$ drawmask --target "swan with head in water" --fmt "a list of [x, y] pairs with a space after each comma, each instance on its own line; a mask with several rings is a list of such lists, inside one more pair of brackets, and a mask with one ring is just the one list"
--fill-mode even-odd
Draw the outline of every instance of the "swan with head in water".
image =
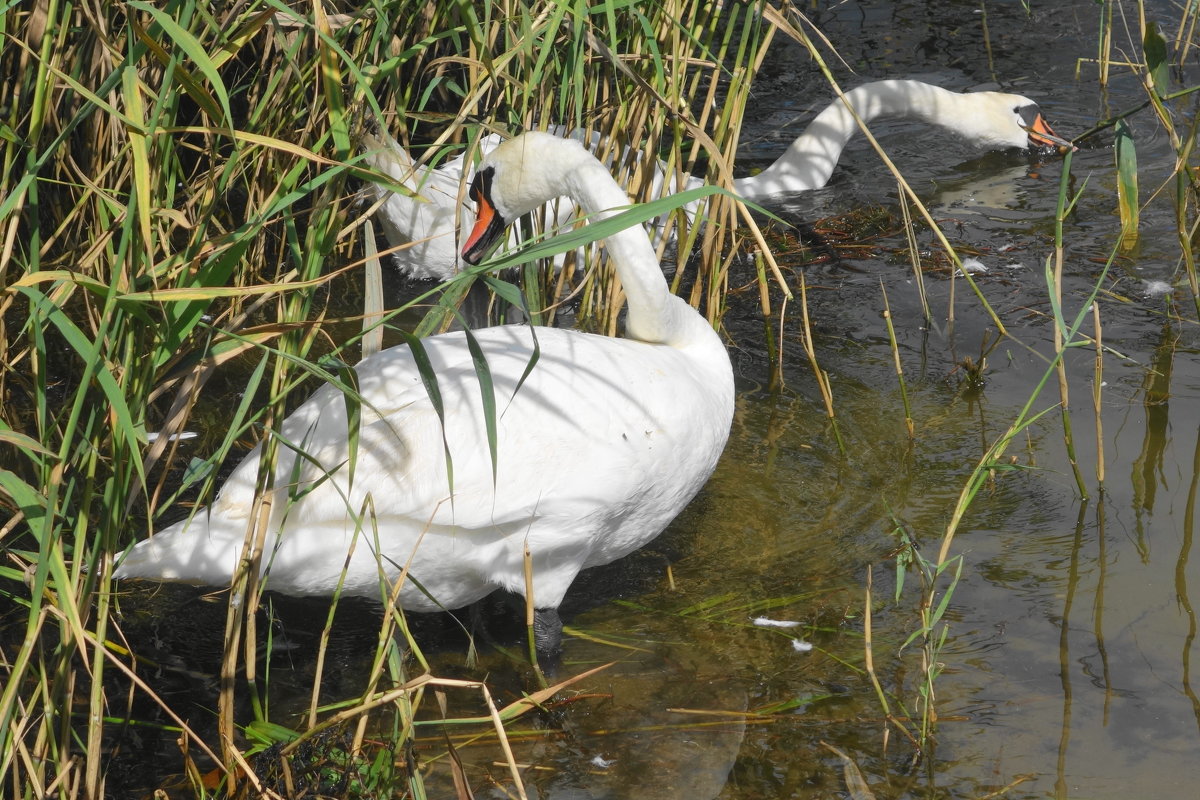
[[[342, 389], [327, 384], [283, 421], [261, 568], [265, 588], [295, 595], [327, 595], [339, 590], [348, 595], [384, 598], [407, 564], [409, 572], [398, 594], [402, 607], [419, 611], [460, 608], [498, 589], [525, 594], [524, 552], [530, 550], [539, 648], [553, 651], [560, 631], [556, 609], [579, 570], [621, 558], [655, 538], [705, 484], [724, 447], [732, 419], [734, 392], [731, 362], [717, 333], [699, 313], [669, 291], [644, 228], [633, 227], [607, 237], [606, 245], [628, 300], [627, 339], [566, 330], [509, 325], [478, 330], [473, 335], [490, 373], [490, 388], [482, 386], [467, 332], [437, 335], [420, 341], [436, 378], [442, 408], [435, 407], [410, 347], [393, 347], [365, 359], [356, 367], [362, 417], [354, 435]], [[567, 196], [597, 219], [630, 202], [608, 172], [579, 142], [530, 132], [497, 147], [480, 164], [471, 188], [480, 217], [465, 246], [464, 259], [476, 263], [509, 221], [558, 196]], [[116, 577], [227, 585], [238, 568], [256, 497], [260, 451], [257, 447], [235, 468], [212, 505], [134, 546], [117, 568]], [[489, 390], [494, 398], [494, 435], [480, 398]]]
[[[859, 129], [854, 114], [867, 123], [880, 119], [912, 119], [946, 130], [983, 150], [1056, 147], [1067, 144], [1053, 133], [1035, 102], [1023, 96], [990, 91], [961, 94], [915, 80], [886, 80], [861, 85], [833, 102], [817, 116], [776, 162], [757, 175], [734, 180], [734, 190], [745, 200], [768, 205], [773, 198], [821, 188], [828, 182], [845, 146]], [[459, 202], [461, 181], [469, 181], [473, 171], [461, 156], [436, 170], [416, 166], [401, 146], [384, 133], [364, 140], [367, 163], [423, 196], [424, 201], [376, 186], [371, 190], [384, 199], [378, 214], [391, 246], [417, 241], [414, 247], [396, 252], [396, 263], [401, 272], [412, 277], [448, 280], [461, 270], [455, 243], [456, 224], [467, 231], [473, 218], [469, 209]], [[704, 184], [703, 178], [687, 176], [682, 184], [676, 179], [664, 180], [664, 168], [660, 163], [654, 173], [651, 200]], [[571, 211], [568, 204], [560, 203], [557, 211], [546, 218], [548, 227], [569, 222]], [[479, 151], [486, 154], [500, 142], [490, 135], [480, 141]], [[597, 135], [584, 141], [594, 152], [601, 141]]]
[[757, 175], [734, 180], [734, 190], [745, 199], [761, 203], [773, 197], [817, 189], [826, 185], [847, 143], [859, 129], [855, 114], [865, 123], [880, 119], [899, 119], [920, 121], [948, 131], [981, 150], [992, 150], [1058, 147], [1069, 144], [1054, 134], [1034, 101], [1019, 95], [992, 91], [960, 93], [915, 80], [884, 80], [860, 86], [844, 94], [845, 102], [837, 98], [817, 116], [774, 163]]

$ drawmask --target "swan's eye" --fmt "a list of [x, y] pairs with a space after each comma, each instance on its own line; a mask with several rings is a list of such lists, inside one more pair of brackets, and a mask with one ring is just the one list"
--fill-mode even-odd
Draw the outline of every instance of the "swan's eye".
[[1023, 106], [1016, 107], [1012, 110], [1020, 118], [1022, 126], [1028, 129], [1034, 127], [1040, 115], [1040, 109], [1035, 103]]

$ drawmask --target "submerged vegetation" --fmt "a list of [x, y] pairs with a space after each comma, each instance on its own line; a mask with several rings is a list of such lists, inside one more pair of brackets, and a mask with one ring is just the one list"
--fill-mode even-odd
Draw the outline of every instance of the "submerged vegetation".
[[[776, 38], [800, 42], [831, 79], [836, 50], [799, 13], [763, 2], [563, 3], [545, 1], [327, 4], [50, 1], [0, 7], [0, 78], [9, 91], [0, 111], [0, 721], [0, 793], [13, 797], [148, 796], [169, 782], [174, 796], [423, 796], [435, 766], [445, 789], [465, 798], [482, 778], [463, 767], [461, 748], [486, 746], [496, 789], [523, 798], [526, 771], [511, 742], [552, 736], [553, 719], [605, 666], [546, 679], [519, 666], [519, 687], [495, 688], [490, 675], [438, 673], [400, 608], [363, 615], [349, 600], [324, 605], [312, 630], [312, 658], [301, 671], [289, 662], [292, 635], [249, 571], [227, 591], [196, 602], [221, 634], [193, 664], [157, 659], [158, 623], [143, 618], [146, 596], [115, 591], [113, 560], [127, 545], [211, 498], [224, 473], [321, 381], [342, 381], [363, 352], [447, 327], [474, 280], [533, 320], [616, 334], [623, 295], [604, 264], [571, 264], [559, 273], [534, 260], [500, 277], [466, 273], [441, 286], [408, 285], [404, 302], [385, 309], [364, 181], [400, 189], [365, 167], [357, 144], [363, 132], [383, 127], [430, 166], [453, 158], [483, 136], [562, 124], [648, 156], [617, 177], [636, 200], [648, 199], [651, 160], [729, 186], [754, 77]], [[1056, 415], [1081, 498], [1104, 491], [1103, 432], [1097, 415], [1095, 470], [1077, 462], [1066, 355], [1079, 347], [1095, 353], [1091, 403], [1101, 406], [1106, 347], [1100, 331], [1107, 265], [1087, 298], [1063, 298], [1066, 224], [1088, 184], [1073, 182], [1069, 154], [1063, 163], [1053, 253], [1044, 265], [1047, 319], [1055, 338], [1036, 391], [974, 462], [942, 530], [913, 531], [896, 518], [894, 629], [883, 636], [871, 620], [884, 603], [857, 562], [867, 600], [831, 600], [799, 629], [771, 631], [801, 651], [806, 637], [852, 625], [863, 637], [834, 659], [875, 688], [881, 717], [914, 763], [931, 757], [938, 729], [938, 677], [950, 662], [947, 610], [970, 560], [954, 542], [978, 498], [1020, 466], [1011, 456], [1033, 424]], [[849, 459], [855, 438], [845, 432], [808, 308], [813, 292], [803, 272], [774, 264], [797, 240], [775, 223], [764, 239], [753, 217], [726, 192], [707, 195], [703, 226], [675, 212], [679, 246], [662, 252], [673, 289], [718, 324], [734, 300], [762, 315], [763, 383], [777, 390], [782, 359], [804, 360], [817, 386], [802, 413], [825, 419], [822, 446]], [[1137, 19], [1141, 59], [1129, 63], [1179, 158], [1170, 182], [1152, 190], [1175, 204], [1183, 286], [1200, 318], [1200, 286], [1191, 245], [1196, 239], [1195, 124], [1170, 114], [1170, 72], [1191, 46], [1196, 10], [1182, 11], [1175, 40]], [[910, 247], [891, 259], [911, 266], [925, 319], [954, 319], [955, 305], [932, 309], [921, 284], [925, 269], [971, 285], [981, 314], [1004, 324], [915, 193], [904, 190], [899, 217], [873, 208], [855, 219], [820, 222], [814, 262], [902, 229]], [[744, 604], [724, 595], [653, 613], [720, 637], [754, 617], [810, 600], [800, 593]], [[1135, 139], [1114, 113], [1117, 244], [1107, 263], [1138, 245], [1139, 201]], [[890, 414], [910, 444], [921, 435], [893, 325], [894, 294], [879, 297], [879, 338], [890, 343], [899, 393]], [[355, 641], [373, 653], [360, 684], [341, 684], [336, 642], [349, 617], [379, 623]], [[776, 724], [801, 707], [837, 694], [814, 692], [700, 726]], [[962, 369], [967, 393], [984, 390], [987, 360], [1006, 339], [994, 334]], [[1105, 81], [1114, 65], [1112, 3], [1098, 7], [1102, 32], [1095, 81]], [[618, 660], [641, 644], [575, 628]], [[302, 702], [276, 708], [273, 686], [295, 679]], [[206, 701], [180, 700], [174, 682], [199, 687]], [[801, 327], [800, 348], [783, 347], [787, 328]]]

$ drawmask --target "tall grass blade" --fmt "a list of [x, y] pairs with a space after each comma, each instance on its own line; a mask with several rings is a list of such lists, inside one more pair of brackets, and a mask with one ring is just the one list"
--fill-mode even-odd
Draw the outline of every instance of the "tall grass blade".
[[374, 229], [369, 219], [363, 222], [364, 266], [364, 297], [362, 354], [365, 358], [381, 350], [383, 346], [383, 324], [384, 305], [382, 267], [375, 248]]
[[[151, 41], [169, 41], [183, 51], [207, 80], [208, 88], [199, 91], [193, 97], [200, 105], [209, 107], [209, 114], [218, 125], [230, 128], [234, 127], [229, 94], [217, 66], [202, 43], [186, 29], [180, 25], [170, 13], [140, 0], [129, 0], [128, 5], [152, 16], [162, 32], [148, 31]], [[214, 94], [219, 111], [211, 107]], [[193, 84], [198, 89], [202, 88]]]
[[445, 457], [448, 489], [453, 497], [453, 462], [446, 431], [445, 408], [436, 372], [420, 339], [405, 332], [401, 332], [411, 352], [423, 385], [434, 409], [439, 419]]
[[493, 483], [497, 481], [498, 471], [497, 444], [497, 410], [494, 384], [486, 358], [475, 336], [467, 329], [464, 333], [472, 359], [474, 370], [478, 381], [493, 477]]

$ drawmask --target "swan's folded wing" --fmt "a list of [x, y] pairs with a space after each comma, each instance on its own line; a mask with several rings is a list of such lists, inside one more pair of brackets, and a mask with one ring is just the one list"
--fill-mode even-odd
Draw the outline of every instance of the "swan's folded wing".
[[[638, 484], [645, 481], [659, 428], [654, 416], [678, 415], [676, 409], [650, 405], [646, 384], [657, 372], [614, 357], [608, 349], [595, 353], [589, 336], [563, 336], [564, 331], [542, 331], [540, 360], [529, 370], [532, 349], [529, 329], [491, 329], [477, 334], [487, 357], [496, 406], [493, 417], [495, 464], [478, 374], [467, 349], [437, 337], [428, 348], [443, 409], [439, 416], [407, 348], [392, 348], [360, 365], [361, 422], [355, 436], [350, 429], [345, 396], [337, 387], [325, 386], [292, 414], [283, 428], [276, 483], [282, 502], [292, 501], [293, 513], [313, 522], [345, 519], [348, 511], [358, 514], [369, 496], [376, 514], [423, 525], [432, 522], [470, 529], [511, 524], [537, 516], [571, 515], [584, 497], [610, 497], [619, 503], [638, 495]], [[252, 503], [257, 466], [250, 457], [221, 493], [222, 513]]]

